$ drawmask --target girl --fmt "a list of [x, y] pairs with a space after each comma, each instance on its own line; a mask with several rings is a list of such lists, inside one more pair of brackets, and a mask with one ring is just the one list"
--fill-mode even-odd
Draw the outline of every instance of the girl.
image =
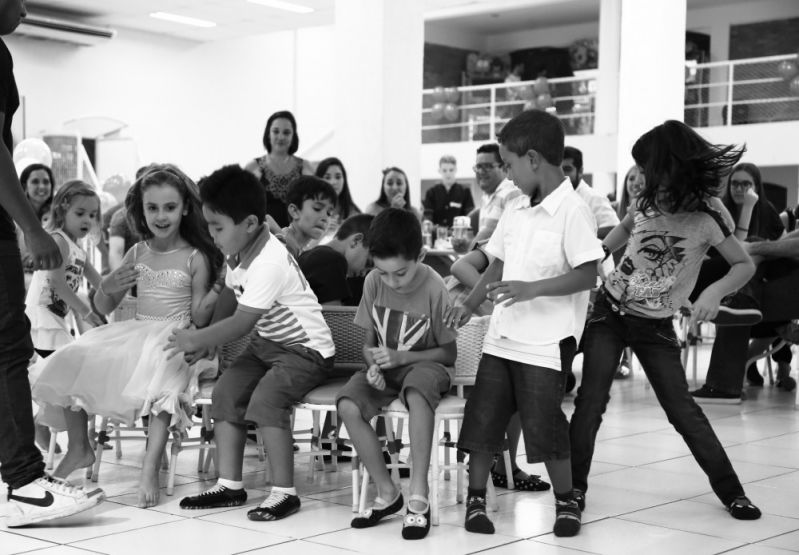
[[635, 199], [638, 195], [643, 187], [644, 183], [643, 176], [638, 167], [634, 164], [626, 173], [620, 200], [616, 209], [618, 218], [622, 220], [631, 208]]
[[131, 222], [144, 239], [127, 252], [120, 267], [101, 280], [94, 300], [96, 308], [104, 314], [111, 313], [132, 286], [137, 286], [136, 319], [91, 330], [43, 362], [33, 388], [33, 396], [43, 409], [45, 424], [69, 430], [68, 451], [53, 475], [64, 479], [76, 469], [91, 465], [95, 458], [87, 436], [87, 413], [111, 417], [130, 424], [142, 415], [150, 415], [150, 428], [138, 496], [139, 507], [156, 505], [159, 496], [158, 469], [170, 428], [179, 428], [192, 424], [184, 409], [191, 398], [187, 391], [196, 380], [197, 368], [191, 368], [179, 357], [168, 359], [163, 347], [175, 326], [207, 325], [220, 288], [221, 255], [212, 242], [202, 217], [196, 185], [175, 166], [155, 165], [137, 180], [125, 201]]
[[343, 221], [353, 215], [362, 213], [352, 199], [348, 183], [346, 171], [341, 161], [337, 158], [333, 157], [323, 159], [318, 165], [314, 175], [323, 179], [333, 187], [337, 196], [337, 200], [335, 212], [328, 225], [328, 229], [325, 235], [320, 242], [325, 243], [329, 241], [334, 236], [340, 225]]
[[421, 213], [411, 206], [408, 179], [404, 171], [396, 167], [390, 167], [383, 170], [383, 176], [379, 198], [374, 202], [368, 206], [365, 212], [368, 214], [377, 215], [385, 209], [389, 207], [405, 209], [413, 212], [421, 221]]
[[735, 166], [727, 182], [727, 186], [722, 201], [735, 220], [735, 236], [742, 241], [754, 237], [769, 240], [776, 240], [784, 234], [784, 226], [778, 212], [765, 196], [760, 170], [756, 165], [749, 163], [742, 163]]
[[[741, 157], [743, 149], [710, 144], [682, 122], [667, 121], [639, 137], [632, 150], [633, 159], [644, 172], [645, 183], [633, 209], [603, 241], [607, 261], [612, 252], [627, 244], [620, 263], [607, 276], [600, 270], [604, 281], [586, 325], [583, 337], [584, 366], [581, 386], [578, 391], [570, 427], [573, 485], [581, 511], [585, 506], [585, 495], [596, 435], [607, 404], [614, 373], [623, 347], [630, 345], [637, 356], [670, 422], [683, 437], [697, 461], [708, 476], [713, 490], [735, 519], [758, 519], [761, 513], [745, 495], [743, 488], [724, 450], [704, 414], [689, 393], [672, 319], [675, 312], [685, 305], [691, 306], [693, 321], [710, 320], [717, 314], [721, 298], [743, 286], [754, 273], [754, 265], [732, 233], [734, 227], [729, 214], [715, 194], [720, 177], [726, 175]], [[710, 247], [715, 247], [731, 267], [726, 275], [706, 288], [692, 305], [687, 301], [704, 255]]]

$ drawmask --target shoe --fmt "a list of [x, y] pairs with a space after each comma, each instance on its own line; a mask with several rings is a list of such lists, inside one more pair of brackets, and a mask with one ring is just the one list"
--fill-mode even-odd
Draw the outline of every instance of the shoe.
[[[517, 478], [523, 471], [517, 467], [513, 471], [514, 490], [521, 491], [546, 491], [550, 489], [551, 485], [545, 481], [538, 475], [530, 475], [526, 478]], [[500, 488], [508, 488], [508, 481], [506, 473], [501, 473], [491, 470], [491, 477], [493, 485]]]
[[778, 388], [788, 392], [793, 391], [796, 387], [796, 381], [792, 378], [790, 376], [791, 367], [789, 363], [779, 362], [778, 366], [776, 384]]
[[358, 529], [372, 527], [378, 524], [380, 520], [397, 512], [404, 506], [404, 500], [402, 495], [399, 491], [396, 497], [390, 504], [379, 497], [374, 499], [375, 504], [386, 505], [382, 508], [377, 509], [373, 507], [361, 513], [351, 521], [351, 527]]
[[9, 488], [7, 497], [9, 508], [7, 512], [6, 524], [9, 528], [25, 526], [72, 515], [89, 509], [97, 505], [105, 499], [104, 490], [98, 489], [88, 492], [82, 488], [75, 487], [63, 480], [45, 475], [18, 489]]
[[424, 512], [420, 513], [411, 510], [410, 505], [408, 505], [407, 511], [403, 521], [402, 537], [407, 540], [416, 540], [423, 539], [429, 532], [431, 521], [430, 515], [431, 511], [429, 500], [427, 498], [417, 494], [410, 495], [409, 501], [416, 501], [424, 504], [426, 508]]
[[571, 537], [575, 536], [579, 533], [581, 526], [581, 511], [576, 500], [572, 499], [565, 501], [556, 499], [555, 507], [556, 511], [556, 518], [553, 530], [556, 537]]
[[585, 511], [586, 501], [586, 495], [584, 491], [575, 488], [573, 491], [573, 497], [575, 501], [576, 501], [581, 512]]
[[470, 532], [476, 533], [489, 534], [495, 533], [495, 529], [493, 524], [488, 517], [486, 510], [486, 500], [484, 496], [478, 495], [469, 495], [467, 499], [465, 521], [465, 529]]
[[751, 326], [758, 323], [762, 320], [762, 313], [759, 308], [757, 301], [752, 297], [746, 293], [738, 292], [722, 300], [717, 316], [711, 321], [715, 324], [721, 326]]
[[760, 373], [755, 363], [751, 363], [747, 369], [746, 376], [747, 381], [750, 386], [757, 387], [762, 387], [764, 384], [764, 378]]
[[742, 398], [741, 394], [730, 394], [719, 391], [710, 387], [705, 384], [700, 388], [690, 393], [698, 403], [718, 404], [739, 404], [742, 402]]
[[575, 389], [576, 383], [576, 378], [573, 372], [569, 372], [566, 377], [565, 393], [569, 393]]
[[616, 372], [614, 376], [614, 380], [622, 380], [631, 377], [632, 373], [632, 369], [627, 361], [623, 360], [619, 365]]
[[735, 499], [733, 502], [729, 504], [727, 508], [733, 517], [739, 520], [758, 520], [761, 516], [761, 512], [747, 497], [743, 496]]
[[185, 509], [207, 509], [239, 506], [246, 502], [247, 498], [247, 492], [243, 489], [230, 489], [217, 483], [215, 486], [198, 495], [183, 498], [180, 503], [180, 508]]
[[289, 516], [299, 511], [301, 505], [300, 496], [283, 493], [278, 493], [272, 492], [259, 506], [247, 512], [247, 516], [249, 520], [256, 521], [270, 521], [279, 520]]

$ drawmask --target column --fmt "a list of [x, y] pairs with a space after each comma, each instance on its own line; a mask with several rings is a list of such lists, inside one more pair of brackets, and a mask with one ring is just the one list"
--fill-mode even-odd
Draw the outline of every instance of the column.
[[335, 100], [334, 150], [346, 166], [350, 188], [357, 204], [362, 207], [377, 199], [380, 191], [381, 170], [388, 166], [398, 166], [408, 173], [412, 204], [420, 207], [419, 161], [420, 157], [424, 26], [422, 0], [335, 0], [335, 40], [337, 76], [333, 83], [319, 83], [320, 94], [328, 87], [332, 87]]

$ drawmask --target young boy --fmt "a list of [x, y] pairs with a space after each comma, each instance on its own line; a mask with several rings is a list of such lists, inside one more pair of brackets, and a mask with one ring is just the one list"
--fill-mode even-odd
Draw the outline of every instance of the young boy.
[[564, 130], [558, 118], [543, 111], [533, 110], [517, 115], [505, 125], [498, 136], [501, 157], [510, 169], [510, 177], [523, 193], [507, 207], [484, 251], [495, 258], [462, 306], [456, 306], [444, 321], [463, 324], [488, 294], [495, 304], [476, 380], [466, 406], [459, 447], [470, 452], [468, 494], [465, 527], [470, 532], [493, 533], [494, 528], [485, 511], [485, 486], [494, 452], [501, 452], [504, 431], [514, 411], [520, 414], [528, 463], [546, 463], [556, 500], [555, 536], [575, 536], [579, 531], [581, 514], [572, 492], [568, 422], [561, 408], [566, 378], [562, 370], [570, 366], [586, 316], [589, 289], [594, 286], [597, 277], [596, 263], [604, 254], [596, 234], [596, 223], [588, 206], [581, 200], [561, 170]]
[[367, 276], [361, 301], [354, 322], [367, 330], [364, 354], [368, 369], [353, 376], [337, 395], [338, 410], [360, 457], [376, 484], [378, 494], [373, 507], [352, 520], [352, 528], [373, 527], [384, 517], [400, 510], [404, 503], [401, 493], [392, 480], [385, 464], [377, 435], [368, 422], [398, 396], [408, 408], [412, 466], [410, 496], [402, 533], [404, 539], [422, 539], [431, 527], [427, 477], [430, 459], [435, 410], [441, 398], [450, 389], [450, 376], [445, 367], [453, 365], [456, 357], [456, 331], [443, 325], [443, 317], [449, 306], [446, 288], [441, 277], [421, 261], [423, 257], [420, 223], [413, 213], [405, 210], [388, 208], [375, 217], [370, 229], [370, 251], [376, 268]]
[[253, 332], [248, 346], [221, 377], [214, 389], [212, 415], [214, 419], [219, 473], [217, 484], [200, 495], [184, 498], [179, 506], [186, 509], [201, 509], [242, 505], [247, 497], [242, 482], [242, 467], [247, 423], [254, 422], [260, 430], [271, 465], [274, 485], [268, 498], [247, 514], [250, 520], [278, 520], [299, 511], [300, 501], [293, 483], [293, 445], [290, 425], [291, 407], [309, 391], [324, 381], [332, 367], [334, 345], [319, 305], [293, 257], [265, 226], [266, 202], [263, 189], [254, 176], [238, 166], [226, 166], [209, 175], [200, 184], [203, 212], [214, 241], [228, 258], [225, 286], [234, 290], [238, 303], [235, 313], [201, 330], [176, 330], [170, 338], [170, 349], [190, 356], [207, 351]]
[[443, 155], [439, 162], [439, 170], [442, 180], [427, 191], [423, 204], [425, 216], [429, 218], [437, 225], [452, 226], [455, 216], [467, 215], [475, 208], [470, 189], [456, 182], [456, 174], [457, 170], [456, 159], [451, 155]]
[[329, 220], [333, 216], [337, 199], [336, 193], [332, 186], [322, 179], [312, 176], [302, 176], [293, 182], [289, 187], [287, 194], [288, 211], [291, 221], [289, 225], [282, 229], [287, 248], [296, 259], [314, 241], [318, 241], [327, 230]]
[[357, 306], [361, 299], [355, 299], [348, 283], [348, 276], [355, 276], [363, 272], [368, 260], [369, 228], [375, 216], [364, 214], [358, 214], [347, 219], [342, 223], [333, 239], [325, 245], [315, 247], [301, 254], [298, 260], [299, 265], [321, 305], [334, 305]]

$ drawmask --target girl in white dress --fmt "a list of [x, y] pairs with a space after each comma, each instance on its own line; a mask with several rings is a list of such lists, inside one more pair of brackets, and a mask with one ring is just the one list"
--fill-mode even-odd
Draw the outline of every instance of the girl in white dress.
[[75, 470], [91, 465], [95, 458], [87, 436], [87, 413], [111, 417], [130, 424], [143, 415], [150, 415], [150, 428], [138, 495], [139, 507], [155, 506], [159, 497], [158, 469], [170, 430], [191, 425], [187, 410], [198, 369], [178, 357], [169, 359], [163, 349], [172, 330], [177, 327], [203, 326], [209, 323], [221, 284], [222, 255], [213, 244], [202, 216], [197, 186], [175, 166], [154, 164], [135, 183], [125, 202], [131, 224], [144, 239], [127, 252], [120, 267], [101, 281], [94, 299], [96, 310], [109, 314], [135, 284], [137, 295], [136, 319], [95, 328], [40, 363], [33, 387], [34, 400], [43, 408], [40, 420], [50, 426], [69, 430], [68, 451], [53, 474], [64, 479]]

